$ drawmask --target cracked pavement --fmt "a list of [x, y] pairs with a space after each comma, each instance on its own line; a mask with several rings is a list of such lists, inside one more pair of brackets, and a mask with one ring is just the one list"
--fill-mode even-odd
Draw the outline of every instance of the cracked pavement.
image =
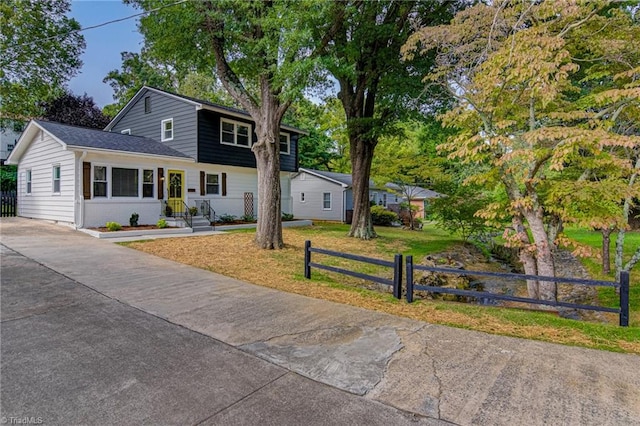
[[[498, 336], [434, 325], [353, 307], [263, 288], [138, 252], [56, 225], [17, 218], [1, 222], [2, 245], [108, 298], [185, 329], [225, 343], [244, 354], [256, 357], [269, 365], [338, 389], [358, 400], [377, 404], [410, 416], [414, 420], [465, 425], [478, 424], [520, 424], [640, 425], [640, 357]], [[262, 392], [271, 398], [271, 404], [284, 404], [291, 394]], [[365, 418], [358, 414], [348, 423], [365, 425]], [[212, 424], [223, 421], [218, 414], [206, 421]], [[274, 384], [291, 379], [285, 376], [271, 379]], [[296, 393], [314, 398], [316, 393], [300, 390]], [[257, 411], [259, 406], [248, 397], [247, 404]], [[25, 306], [26, 310], [37, 312], [38, 306]], [[3, 301], [3, 330], [5, 325]]]

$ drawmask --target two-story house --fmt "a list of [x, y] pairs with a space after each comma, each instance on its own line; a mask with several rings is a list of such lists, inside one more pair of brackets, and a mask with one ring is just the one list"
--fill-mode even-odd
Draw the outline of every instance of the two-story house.
[[[255, 157], [250, 147], [256, 140], [253, 121], [246, 112], [144, 86], [116, 116], [104, 131], [83, 128], [36, 120], [29, 123], [7, 162], [18, 165], [18, 215], [69, 223], [76, 227], [97, 227], [111, 221], [127, 224], [132, 214], [137, 212], [140, 224], [153, 224], [161, 217], [191, 207], [202, 207], [204, 200], [219, 215], [254, 215], [257, 210], [257, 175]], [[292, 213], [290, 172], [296, 171], [298, 164], [298, 139], [304, 132], [298, 129], [283, 125], [280, 132], [282, 212]]]

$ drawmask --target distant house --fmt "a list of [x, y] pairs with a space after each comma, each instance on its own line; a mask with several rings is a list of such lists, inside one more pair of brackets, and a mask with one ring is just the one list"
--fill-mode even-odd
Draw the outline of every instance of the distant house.
[[[160, 217], [181, 213], [191, 207], [201, 208], [205, 202], [219, 215], [255, 215], [257, 199], [257, 174], [255, 157], [250, 148], [257, 139], [250, 116], [244, 112], [144, 86], [116, 116], [104, 131], [76, 127], [38, 120], [30, 122], [8, 159], [8, 163], [18, 164], [18, 216], [67, 222], [77, 227], [96, 227], [112, 220], [126, 225], [133, 212], [139, 214], [139, 224], [155, 224]], [[303, 131], [283, 125], [280, 134], [282, 212], [292, 212], [290, 173], [296, 171], [298, 163], [297, 141]]]
[[[301, 168], [291, 179], [291, 190], [293, 201], [293, 213], [296, 218], [335, 221], [350, 223], [353, 211], [353, 197], [352, 178], [351, 174], [346, 174]], [[371, 202], [385, 207], [389, 204], [399, 202], [401, 196], [384, 188], [377, 188], [371, 180], [369, 195]]]
[[0, 164], [4, 164], [10, 154], [13, 150], [25, 126], [23, 122], [17, 121], [7, 121], [3, 127], [0, 127]]
[[426, 212], [428, 208], [429, 201], [433, 199], [442, 197], [442, 194], [429, 189], [423, 188], [418, 186], [406, 185], [400, 185], [393, 183], [388, 183], [384, 186], [389, 190], [400, 196], [402, 201], [407, 202], [409, 197], [411, 199], [410, 204], [415, 207], [414, 218], [425, 218]]

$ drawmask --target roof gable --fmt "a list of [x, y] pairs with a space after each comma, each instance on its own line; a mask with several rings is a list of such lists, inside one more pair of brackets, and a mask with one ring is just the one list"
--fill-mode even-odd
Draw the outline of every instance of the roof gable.
[[[143, 86], [129, 102], [125, 105], [105, 128], [109, 132], [122, 118], [146, 93], [151, 92], [177, 100], [194, 106], [196, 110], [201, 109], [206, 109], [232, 116], [253, 120], [250, 114], [243, 110], [235, 108], [224, 106], [207, 101], [173, 93], [147, 86]], [[283, 124], [280, 128], [302, 134], [308, 135], [307, 131]]]
[[[325, 180], [335, 183], [337, 183], [345, 187], [352, 187], [353, 183], [352, 175], [348, 174], [332, 172], [324, 171], [302, 168], [299, 169], [300, 172], [306, 172], [310, 174]], [[369, 184], [370, 189], [376, 189], [375, 183], [370, 179]]]

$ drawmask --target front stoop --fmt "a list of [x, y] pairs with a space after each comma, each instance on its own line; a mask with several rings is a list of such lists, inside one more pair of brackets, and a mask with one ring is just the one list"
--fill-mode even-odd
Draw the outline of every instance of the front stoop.
[[210, 222], [207, 218], [200, 216], [194, 216], [192, 219], [192, 226], [193, 232], [213, 231], [213, 227], [211, 226]]

